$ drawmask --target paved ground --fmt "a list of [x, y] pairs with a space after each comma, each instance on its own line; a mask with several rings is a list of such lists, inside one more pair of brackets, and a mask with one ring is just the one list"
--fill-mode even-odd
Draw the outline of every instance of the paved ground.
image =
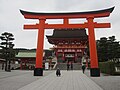
[[[14, 70], [11, 72], [0, 71], [0, 90], [17, 90], [22, 87], [31, 83], [41, 78], [44, 78], [42, 77], [34, 77], [33, 75], [33, 71], [24, 71], [18, 70]], [[44, 77], [48, 75], [49, 75], [49, 73], [53, 72], [51, 71], [45, 71], [44, 73]]]
[[120, 76], [112, 76], [103, 74], [102, 73], [100, 77], [90, 77], [89, 72], [88, 70], [84, 73], [97, 84], [105, 90], [120, 90]]
[[23, 71], [15, 70], [17, 71], [8, 72], [0, 71], [0, 90], [120, 90], [120, 76], [105, 76], [101, 75], [101, 77], [89, 77], [89, 71], [86, 71], [85, 74], [82, 74], [82, 72], [78, 70], [79, 71], [62, 71], [62, 76], [60, 77], [56, 77], [55, 75], [55, 71], [44, 71], [44, 76], [39, 76], [37, 77], [33, 76], [33, 71]]
[[26, 86], [19, 89], [20, 90], [104, 90], [100, 87], [85, 75], [81, 72], [83, 71], [68, 71], [64, 70], [63, 72], [62, 70], [62, 76], [60, 77], [55, 76], [55, 72], [50, 74], [51, 75], [49, 75], [38, 80]]

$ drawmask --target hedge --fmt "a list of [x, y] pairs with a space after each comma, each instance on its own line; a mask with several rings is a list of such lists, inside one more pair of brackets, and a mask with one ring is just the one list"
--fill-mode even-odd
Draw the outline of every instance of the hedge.
[[113, 75], [115, 74], [115, 66], [114, 62], [109, 62], [111, 61], [107, 62], [99, 62], [99, 65], [101, 73], [103, 73]]

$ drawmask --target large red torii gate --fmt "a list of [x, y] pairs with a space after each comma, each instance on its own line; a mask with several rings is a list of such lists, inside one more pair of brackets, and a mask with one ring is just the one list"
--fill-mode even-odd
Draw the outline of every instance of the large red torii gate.
[[[43, 76], [43, 72], [42, 63], [43, 55], [44, 33], [44, 29], [48, 29], [63, 28], [88, 28], [89, 38], [90, 55], [90, 61], [91, 59], [90, 64], [91, 64], [90, 75], [93, 76], [100, 76], [100, 70], [98, 66], [98, 61], [96, 48], [96, 44], [94, 32], [94, 28], [110, 28], [110, 23], [99, 23], [92, 21], [95, 19], [93, 18], [107, 17], [109, 16], [112, 11], [113, 11], [114, 7], [111, 8], [102, 10], [86, 12], [78, 12], [62, 13], [41, 13], [31, 12], [20, 10], [20, 11], [24, 17], [24, 18], [29, 19], [38, 19], [39, 21], [39, 23], [31, 25], [24, 25], [24, 29], [38, 29], [38, 40], [37, 44], [36, 59], [36, 63], [34, 72], [34, 76]], [[87, 20], [87, 22], [84, 22], [83, 24], [77, 23], [79, 24], [69, 24], [69, 19], [74, 19], [77, 18], [86, 18]], [[51, 24], [45, 23], [46, 19], [63, 19], [63, 24]]]

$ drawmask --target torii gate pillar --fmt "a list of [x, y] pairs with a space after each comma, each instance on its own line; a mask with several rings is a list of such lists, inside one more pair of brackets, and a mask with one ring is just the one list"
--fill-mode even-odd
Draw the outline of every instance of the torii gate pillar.
[[88, 25], [88, 30], [89, 38], [89, 42], [90, 56], [90, 60], [91, 58], [90, 63], [91, 63], [90, 66], [91, 66], [90, 69], [90, 75], [93, 76], [100, 76], [100, 69], [98, 67], [98, 62], [97, 53], [96, 44], [94, 30], [94, 24], [93, 20], [94, 18], [93, 17], [89, 17], [88, 19], [87, 17]]
[[[93, 21], [94, 18], [107, 17], [109, 16], [112, 11], [113, 11], [114, 7], [108, 9], [95, 11], [87, 12], [76, 12], [72, 13], [74, 12], [68, 13], [43, 13], [29, 12], [21, 10], [20, 11], [24, 16], [27, 19], [38, 19], [39, 21], [39, 23], [38, 24], [28, 25], [24, 25], [24, 29], [38, 29], [38, 41], [36, 55], [36, 64], [34, 72], [34, 76], [43, 76], [43, 69], [42, 65], [43, 55], [43, 50], [44, 34], [44, 29], [55, 29], [59, 28], [57, 29], [66, 28], [88, 28], [89, 35], [89, 39], [90, 55], [90, 65], [91, 63], [90, 71], [90, 75], [93, 76], [100, 76], [100, 70], [98, 66], [98, 60], [97, 55], [96, 44], [94, 32], [94, 28], [110, 28], [110, 23], [98, 23]], [[73, 18], [71, 19], [78, 18], [86, 18], [87, 20], [88, 21], [83, 24], [77, 23], [79, 24], [69, 24], [69, 19]], [[48, 19], [64, 19], [63, 24], [45, 24], [45, 20]]]
[[38, 26], [39, 24], [38, 29], [38, 41], [37, 45], [36, 58], [36, 62], [35, 66], [36, 64], [34, 71], [34, 76], [43, 76], [43, 65], [42, 67], [43, 63], [42, 65], [43, 61], [42, 62], [43, 58], [43, 52], [44, 38], [44, 29], [45, 23], [45, 19], [39, 19], [39, 23]]

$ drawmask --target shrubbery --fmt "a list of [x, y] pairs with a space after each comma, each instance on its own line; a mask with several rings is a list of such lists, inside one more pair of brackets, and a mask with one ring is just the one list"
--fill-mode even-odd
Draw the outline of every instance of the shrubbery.
[[114, 62], [109, 62], [111, 61], [107, 62], [99, 62], [99, 66], [101, 71], [101, 73], [106, 73], [107, 74], [114, 75], [115, 73], [115, 66]]

